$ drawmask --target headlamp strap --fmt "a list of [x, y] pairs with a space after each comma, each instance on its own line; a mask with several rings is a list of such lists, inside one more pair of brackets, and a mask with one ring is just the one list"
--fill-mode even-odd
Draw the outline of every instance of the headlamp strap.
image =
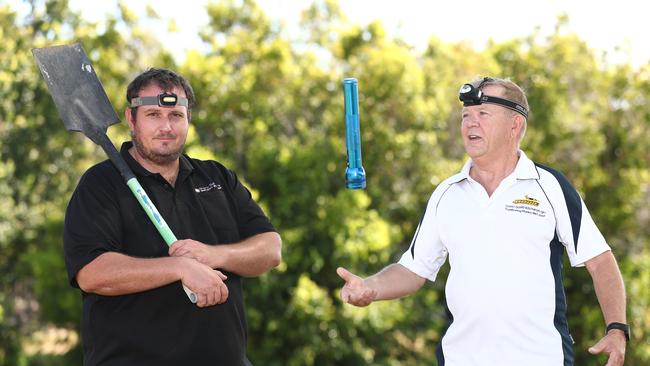
[[526, 118], [528, 118], [528, 111], [521, 105], [512, 101], [498, 97], [490, 96], [483, 94], [480, 98], [480, 104], [484, 103], [488, 103], [497, 104], [512, 110], [521, 114]]

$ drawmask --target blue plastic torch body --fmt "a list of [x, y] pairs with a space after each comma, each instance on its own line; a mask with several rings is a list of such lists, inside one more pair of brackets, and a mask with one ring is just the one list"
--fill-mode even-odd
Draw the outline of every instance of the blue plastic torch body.
[[345, 78], [343, 82], [345, 102], [346, 147], [347, 151], [346, 186], [349, 189], [361, 189], [366, 188], [366, 175], [362, 163], [360, 129], [358, 103], [358, 81], [354, 78]]

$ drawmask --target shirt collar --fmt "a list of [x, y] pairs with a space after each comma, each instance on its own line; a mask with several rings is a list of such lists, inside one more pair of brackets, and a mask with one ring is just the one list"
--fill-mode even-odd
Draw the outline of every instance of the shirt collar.
[[[522, 180], [525, 179], [538, 179], [540, 178], [536, 168], [534, 162], [528, 158], [526, 154], [522, 150], [518, 150], [519, 159], [513, 173], [514, 178]], [[472, 166], [473, 162], [470, 157], [465, 163], [463, 167], [460, 172], [453, 177], [453, 182], [458, 182], [462, 180], [470, 178], [469, 173]]]
[[[133, 141], [126, 141], [121, 145], [120, 153], [134, 173], [138, 176], [145, 176], [156, 175], [150, 172], [139, 164], [128, 151], [133, 145]], [[181, 181], [191, 173], [194, 169], [188, 157], [184, 154], [180, 155], [179, 174], [177, 180]]]

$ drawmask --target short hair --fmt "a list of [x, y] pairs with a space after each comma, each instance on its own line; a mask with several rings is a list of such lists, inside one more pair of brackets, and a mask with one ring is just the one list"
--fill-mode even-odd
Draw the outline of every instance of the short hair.
[[[166, 91], [170, 91], [173, 87], [182, 88], [185, 93], [188, 100], [188, 104], [187, 108], [188, 112], [188, 120], [191, 115], [191, 109], [194, 104], [195, 100], [193, 89], [187, 80], [180, 75], [168, 69], [160, 68], [150, 68], [145, 71], [134, 78], [129, 84], [127, 88], [126, 97], [128, 105], [131, 106], [131, 100], [139, 96], [140, 90], [152, 84], [155, 84]], [[131, 109], [132, 118], [135, 118], [137, 107]]]
[[[525, 91], [518, 85], [508, 78], [491, 78], [482, 78], [476, 79], [470, 83], [477, 89], [480, 85], [481, 90], [487, 86], [498, 86], [503, 89], [503, 93], [502, 97], [519, 104], [526, 108], [530, 117], [530, 109]], [[527, 118], [524, 118], [524, 124], [519, 139], [519, 143], [523, 138], [527, 128]]]
[[480, 84], [481, 89], [487, 86], [498, 86], [502, 87], [504, 91], [503, 98], [510, 100], [519, 104], [526, 108], [530, 113], [530, 108], [527, 99], [526, 95], [523, 89], [511, 80], [508, 78], [503, 79], [499, 78], [493, 78], [483, 78], [477, 79], [471, 82], [472, 85], [477, 88], [478, 88]]

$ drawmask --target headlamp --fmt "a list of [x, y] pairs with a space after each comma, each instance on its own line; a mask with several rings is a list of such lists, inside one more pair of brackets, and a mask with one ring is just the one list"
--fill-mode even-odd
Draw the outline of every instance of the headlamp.
[[136, 97], [131, 100], [131, 107], [133, 108], [144, 105], [157, 105], [162, 107], [166, 107], [183, 106], [188, 107], [188, 99], [184, 97], [180, 97], [173, 93], [165, 93], [167, 92], [159, 94], [158, 96], [152, 96]]
[[493, 78], [485, 77], [477, 87], [471, 84], [467, 83], [462, 86], [459, 91], [459, 100], [462, 101], [464, 106], [473, 106], [485, 103], [497, 104], [512, 110], [523, 115], [527, 120], [528, 114], [528, 110], [520, 104], [513, 101], [497, 97], [485, 95], [481, 89], [486, 82], [489, 82], [495, 80]]

